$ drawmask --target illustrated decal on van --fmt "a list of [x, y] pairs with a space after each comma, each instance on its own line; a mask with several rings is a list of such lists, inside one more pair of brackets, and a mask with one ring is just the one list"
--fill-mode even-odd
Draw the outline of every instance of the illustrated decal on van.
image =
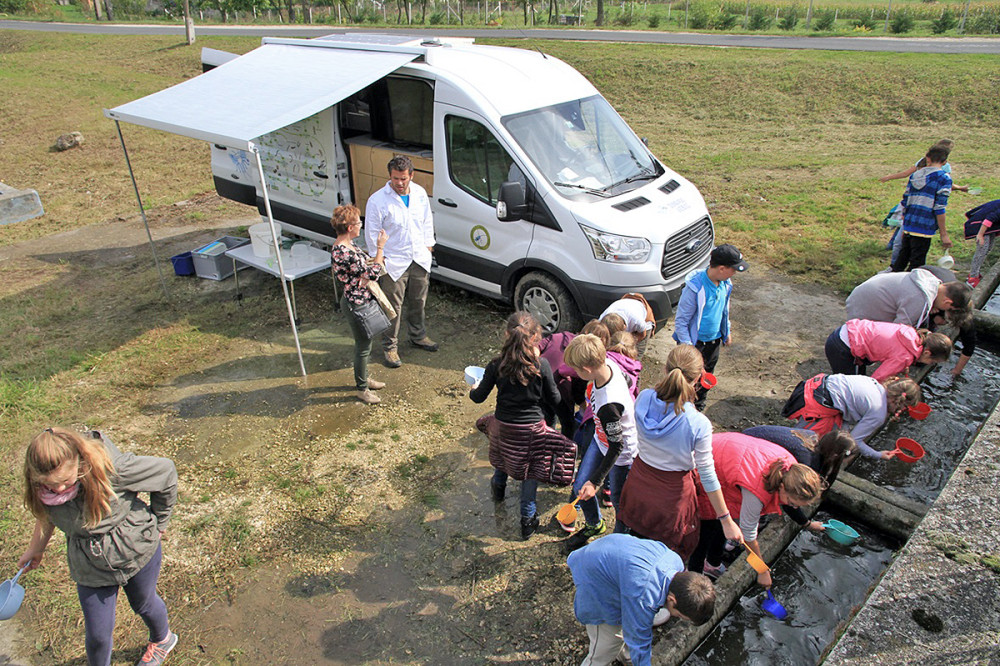
[[471, 229], [470, 236], [472, 242], [475, 247], [481, 250], [486, 250], [490, 247], [491, 239], [488, 231], [483, 225], [476, 225]]
[[[228, 153], [228, 155], [233, 164], [234, 168], [238, 171], [239, 175], [244, 177], [248, 177], [251, 162], [248, 154], [242, 150], [234, 149]], [[234, 179], [238, 180], [238, 176], [233, 174]]]

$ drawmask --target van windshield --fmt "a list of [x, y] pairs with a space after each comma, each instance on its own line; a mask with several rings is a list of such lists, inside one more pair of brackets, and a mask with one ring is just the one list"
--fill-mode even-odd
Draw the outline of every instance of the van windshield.
[[504, 125], [542, 174], [558, 191], [567, 196], [583, 194], [605, 197], [631, 190], [662, 175], [662, 168], [607, 101], [599, 96], [559, 104], [511, 116], [504, 120]]

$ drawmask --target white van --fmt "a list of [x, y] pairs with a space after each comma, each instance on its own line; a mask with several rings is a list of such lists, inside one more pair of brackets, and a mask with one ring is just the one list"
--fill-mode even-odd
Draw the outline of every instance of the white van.
[[[671, 314], [688, 271], [705, 266], [715, 238], [712, 221], [697, 187], [658, 161], [592, 84], [566, 63], [537, 51], [476, 45], [470, 39], [416, 39], [411, 36], [347, 34], [308, 40], [279, 40], [283, 45], [301, 41], [357, 53], [410, 53], [414, 59], [327, 109], [258, 139], [275, 218], [288, 230], [311, 238], [331, 239], [330, 218], [334, 206], [352, 202], [364, 212], [368, 197], [387, 182], [386, 164], [395, 155], [409, 155], [415, 166], [414, 180], [427, 189], [433, 210], [436, 235], [434, 278], [514, 304], [533, 313], [547, 330], [575, 330], [627, 291], [643, 293], [661, 323]], [[212, 148], [212, 170], [217, 191], [221, 196], [263, 208], [262, 187], [246, 153], [215, 144]], [[234, 56], [206, 49], [202, 58], [206, 70]]]

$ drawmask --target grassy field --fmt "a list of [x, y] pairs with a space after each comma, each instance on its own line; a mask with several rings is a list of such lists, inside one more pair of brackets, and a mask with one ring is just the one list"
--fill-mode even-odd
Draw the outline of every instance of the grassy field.
[[[289, 556], [286, 543], [296, 543], [296, 566], [329, 566], [330, 546], [304, 517], [272, 531], [260, 528], [267, 514], [288, 517], [321, 506], [327, 520], [348, 526], [347, 537], [363, 539], [367, 528], [351, 498], [364, 492], [373, 470], [364, 467], [365, 456], [380, 456], [379, 473], [394, 480], [393, 502], [437, 507], [434, 493], [414, 496], [413, 477], [436, 479], [433, 446], [414, 456], [400, 442], [399, 422], [375, 423], [342, 435], [341, 453], [318, 471], [300, 420], [285, 419], [272, 400], [303, 400], [322, 388], [307, 385], [237, 396], [220, 383], [213, 406], [177, 398], [204, 379], [208, 366], [218, 375], [248, 373], [275, 381], [297, 372], [287, 353], [288, 333], [275, 280], [261, 287], [266, 298], [224, 302], [208, 281], [171, 281], [174, 297], [165, 304], [141, 239], [115, 251], [113, 262], [96, 251], [83, 257], [39, 250], [23, 261], [0, 260], [0, 416], [6, 428], [0, 472], [0, 562], [10, 562], [21, 553], [30, 529], [18, 497], [18, 457], [28, 435], [51, 423], [115, 427], [120, 443], [136, 452], [175, 456], [184, 461], [182, 509], [171, 544], [174, 561], [163, 582], [190, 632], [198, 609], [229, 592], [252, 567]], [[978, 197], [954, 193], [948, 221], [958, 242], [962, 210], [1000, 195], [1000, 167], [997, 163], [1000, 64], [995, 57], [806, 52], [508, 41], [510, 45], [538, 47], [571, 63], [589, 77], [666, 164], [698, 184], [715, 218], [718, 241], [736, 243], [752, 261], [843, 292], [884, 265], [887, 234], [878, 224], [903, 191], [902, 181], [881, 185], [876, 178], [911, 165], [936, 138], [956, 140], [952, 162], [956, 182], [984, 188]], [[102, 223], [114, 223], [107, 245], [117, 247], [114, 234], [140, 225], [115, 127], [100, 112], [199, 74], [199, 46], [245, 53], [260, 42], [254, 38], [200, 38], [196, 49], [180, 45], [175, 38], [62, 35], [6, 31], [0, 35], [0, 174], [6, 184], [39, 190], [47, 214], [38, 220], [0, 228], [0, 253], [69, 229], [99, 236]], [[194, 247], [228, 219], [248, 215], [248, 209], [202, 196], [211, 189], [207, 147], [201, 143], [123, 125], [152, 225], [199, 226], [163, 249]], [[56, 542], [46, 572], [32, 575], [36, 617], [52, 618], [39, 627], [39, 660], [77, 664], [80, 652], [78, 613]], [[498, 314], [457, 291], [440, 291], [435, 310], [474, 311], [465, 334], [484, 348], [482, 325], [495, 325]], [[218, 427], [218, 441], [255, 442], [247, 460], [196, 453], [204, 442], [184, 428], [188, 419]], [[313, 365], [346, 344], [328, 331], [309, 331]], [[434, 413], [422, 426], [422, 437], [441, 443], [459, 426]], [[86, 136], [83, 148], [62, 153], [50, 150], [58, 134], [76, 130]], [[325, 290], [301, 288], [299, 309], [314, 313], [327, 305]], [[967, 262], [972, 246], [959, 242], [955, 252], [960, 264]], [[121, 631], [136, 633], [136, 622], [123, 615]], [[348, 354], [334, 360], [347, 369]]]

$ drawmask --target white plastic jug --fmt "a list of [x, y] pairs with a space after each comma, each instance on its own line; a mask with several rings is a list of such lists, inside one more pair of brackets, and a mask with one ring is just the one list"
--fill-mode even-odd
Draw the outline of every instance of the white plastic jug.
[[[248, 230], [250, 237], [254, 256], [259, 257], [269, 257], [274, 256], [273, 240], [269, 223], [263, 222], [249, 226]], [[280, 224], [275, 223], [276, 231], [280, 238], [281, 230]]]
[[941, 267], [949, 270], [953, 268], [955, 263], [954, 258], [950, 254], [946, 254], [939, 258], [937, 263]]
[[292, 245], [290, 253], [293, 266], [299, 268], [303, 268], [309, 266], [312, 262], [310, 251], [312, 244], [308, 241], [299, 241]]

